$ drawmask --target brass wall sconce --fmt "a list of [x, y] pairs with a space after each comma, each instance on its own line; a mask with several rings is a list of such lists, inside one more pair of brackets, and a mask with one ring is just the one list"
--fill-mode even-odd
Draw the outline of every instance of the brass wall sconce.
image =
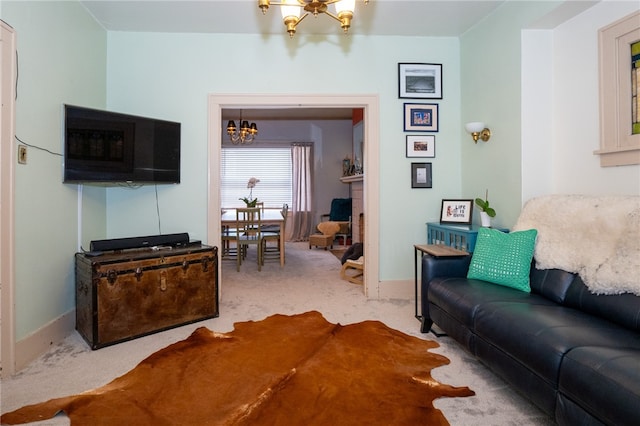
[[489, 128], [485, 127], [485, 122], [470, 122], [465, 124], [465, 128], [467, 132], [471, 134], [475, 144], [480, 139], [485, 142], [489, 140], [491, 136], [491, 132]]

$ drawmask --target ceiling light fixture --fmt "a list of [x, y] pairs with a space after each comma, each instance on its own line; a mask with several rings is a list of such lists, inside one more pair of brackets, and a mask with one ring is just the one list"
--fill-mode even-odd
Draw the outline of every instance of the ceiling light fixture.
[[[326, 14], [340, 22], [341, 26], [346, 34], [350, 27], [355, 7], [355, 0], [283, 0], [278, 2], [267, 0], [258, 0], [258, 6], [265, 15], [270, 5], [281, 6], [283, 21], [291, 38], [294, 36], [298, 24], [311, 13], [316, 17], [321, 13]], [[328, 11], [328, 5], [335, 5], [335, 14]], [[303, 8], [305, 12], [304, 15], [300, 16]], [[369, 0], [363, 0], [366, 5]]]
[[465, 124], [465, 128], [467, 132], [471, 134], [475, 144], [480, 139], [486, 142], [490, 139], [491, 135], [490, 129], [485, 127], [485, 123], [481, 122], [470, 122]]
[[234, 120], [229, 120], [227, 127], [227, 132], [229, 136], [231, 142], [236, 145], [239, 144], [251, 144], [258, 133], [257, 124], [254, 122], [250, 124], [247, 120], [242, 120], [242, 111], [241, 109], [239, 122], [240, 124], [240, 128], [238, 132]]

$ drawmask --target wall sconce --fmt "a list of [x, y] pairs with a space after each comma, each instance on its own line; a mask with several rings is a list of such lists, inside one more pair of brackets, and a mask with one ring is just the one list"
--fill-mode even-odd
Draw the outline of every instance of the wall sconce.
[[481, 122], [470, 122], [465, 124], [465, 128], [467, 132], [471, 134], [475, 144], [478, 140], [478, 138], [486, 142], [490, 139], [491, 135], [490, 129], [485, 127], [485, 123]]

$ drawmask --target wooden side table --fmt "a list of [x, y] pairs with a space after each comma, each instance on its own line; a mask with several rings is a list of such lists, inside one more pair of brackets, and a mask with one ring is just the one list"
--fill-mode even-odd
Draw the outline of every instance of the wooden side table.
[[414, 279], [415, 301], [415, 316], [421, 323], [421, 332], [425, 333], [431, 331], [438, 337], [444, 335], [431, 330], [424, 330], [424, 317], [418, 308], [420, 295], [418, 281], [418, 260], [422, 258], [422, 256], [427, 255], [437, 257], [459, 257], [468, 255], [470, 253], [442, 244], [428, 244], [424, 245], [414, 245]]

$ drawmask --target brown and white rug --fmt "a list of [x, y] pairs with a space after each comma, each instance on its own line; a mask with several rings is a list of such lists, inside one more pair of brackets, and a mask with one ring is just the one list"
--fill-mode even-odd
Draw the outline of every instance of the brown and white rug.
[[16, 424], [48, 419], [63, 411], [70, 417], [72, 425], [102, 425], [125, 424], [148, 425], [354, 425], [444, 425], [449, 424], [441, 412], [432, 406], [435, 398], [471, 396], [475, 393], [466, 387], [454, 387], [439, 383], [432, 378], [430, 372], [433, 368], [448, 364], [447, 357], [428, 352], [439, 344], [401, 333], [377, 321], [366, 321], [345, 326], [330, 323], [317, 311], [292, 316], [274, 315], [263, 320], [236, 323], [233, 331], [222, 334], [200, 327], [189, 337], [152, 354], [131, 371], [102, 387], [77, 395], [55, 399], [2, 414], [2, 424]]

